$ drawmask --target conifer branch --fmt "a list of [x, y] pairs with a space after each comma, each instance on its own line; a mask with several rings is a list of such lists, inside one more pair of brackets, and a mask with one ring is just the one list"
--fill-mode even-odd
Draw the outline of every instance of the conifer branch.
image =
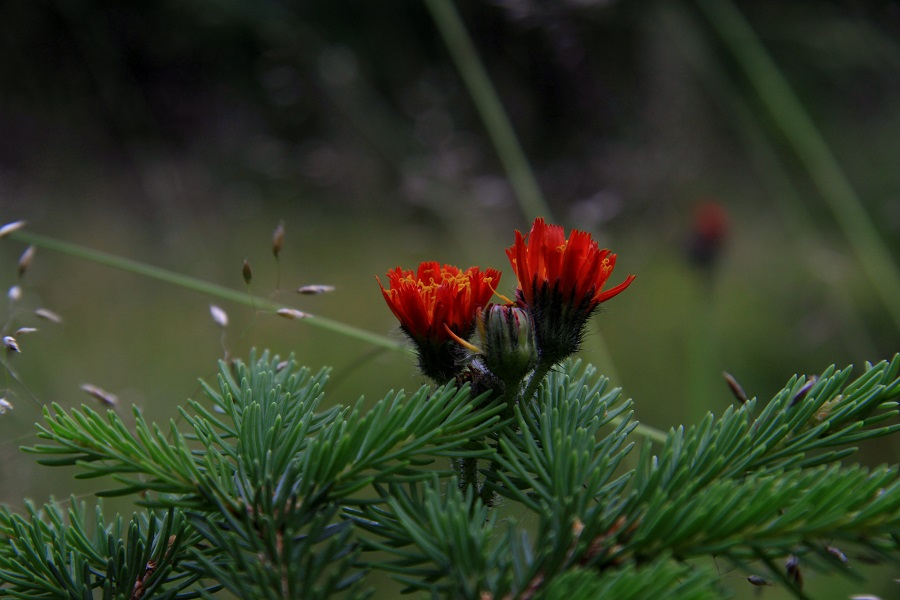
[[[100, 505], [96, 509], [94, 526], [89, 527], [85, 505], [72, 498], [67, 512], [54, 502], [37, 509], [32, 503], [26, 503], [26, 515], [13, 514], [7, 507], [0, 509], [0, 564], [3, 586], [0, 595], [26, 599], [45, 598], [132, 598], [158, 598], [166, 600], [197, 598], [202, 587], [200, 581], [204, 574], [190, 567], [189, 555], [199, 538], [190, 528], [179, 511], [171, 510], [161, 516], [154, 513], [133, 516], [129, 523], [118, 517], [106, 524]], [[210, 593], [219, 587], [215, 585], [204, 589]]]
[[552, 580], [547, 587], [542, 597], [572, 600], [592, 600], [598, 598], [614, 598], [618, 600], [645, 600], [649, 598], [666, 598], [666, 600], [720, 600], [723, 595], [714, 588], [715, 574], [703, 569], [693, 569], [685, 565], [668, 560], [662, 559], [640, 566], [628, 565], [614, 571], [601, 574], [589, 569], [573, 569]]
[[[900, 562], [897, 530], [900, 525], [900, 478], [895, 467], [865, 468], [836, 463], [850, 449], [830, 450], [843, 442], [873, 439], [896, 431], [896, 405], [899, 358], [873, 366], [853, 382], [849, 370], [827, 369], [812, 386], [796, 377], [754, 418], [755, 403], [729, 410], [718, 420], [710, 415], [697, 427], [672, 432], [658, 456], [651, 456], [646, 445], [637, 470], [619, 474], [616, 469], [631, 447], [624, 442], [633, 425], [627, 416], [605, 437], [600, 430], [629, 408], [590, 368], [571, 363], [549, 378], [537, 404], [516, 408], [518, 428], [499, 432], [499, 449], [492, 460], [500, 467], [484, 473], [492, 490], [538, 514], [537, 530], [532, 541], [517, 533], [495, 533], [492, 544], [483, 538], [485, 529], [495, 530], [494, 513], [449, 485], [445, 491], [415, 486], [378, 489], [383, 502], [349, 512], [358, 525], [374, 536], [365, 538], [365, 547], [389, 553], [396, 558], [382, 565], [412, 590], [441, 589], [448, 583], [440, 573], [467, 573], [468, 579], [453, 575], [451, 589], [468, 591], [457, 597], [473, 598], [478, 584], [492, 596], [530, 597], [539, 590], [555, 589], [559, 575], [587, 569], [599, 577], [590, 585], [604, 586], [627, 570], [703, 556], [719, 556], [741, 566], [765, 558], [763, 565], [791, 555], [817, 568], [848, 572], [844, 561], [867, 557]], [[639, 597], [653, 597], [645, 580]], [[517, 531], [515, 520], [509, 519], [509, 532]]]
[[237, 597], [265, 600], [310, 599], [326, 599], [343, 592], [352, 598], [364, 597], [358, 585], [367, 571], [356, 564], [357, 553], [349, 521], [334, 522], [335, 505], [316, 510], [305, 510], [301, 505], [286, 507], [284, 511], [228, 513], [226, 506], [221, 506], [219, 514], [226, 518], [217, 522], [201, 514], [193, 515], [192, 522], [211, 550], [196, 554], [197, 566]]
[[336, 592], [351, 592], [366, 570], [358, 567], [351, 523], [337, 519], [341, 507], [372, 502], [356, 495], [364, 487], [430, 479], [435, 473], [421, 468], [438, 457], [466, 455], [485, 458], [491, 453], [486, 445], [471, 444], [473, 439], [484, 439], [505, 424], [499, 418], [504, 404], [485, 404], [485, 397], [472, 398], [467, 387], [445, 386], [434, 390], [424, 387], [408, 397], [404, 392], [390, 393], [367, 412], [359, 402], [355, 407], [318, 410], [328, 371], [316, 374], [265, 354], [249, 363], [221, 364], [217, 388], [203, 384], [212, 409], [192, 401], [193, 412], [182, 411], [191, 432], [183, 434], [172, 422], [168, 439], [157, 425], [148, 424], [137, 410], [134, 434], [112, 410], [103, 416], [85, 407], [67, 412], [57, 406], [46, 412], [39, 436], [53, 443], [30, 447], [45, 465], [77, 465], [80, 477], [109, 477], [121, 486], [102, 493], [110, 495], [141, 493], [143, 504], [185, 511], [192, 528], [204, 541], [193, 555], [198, 571], [212, 577], [241, 598], [325, 598]]
[[[112, 411], [103, 416], [89, 409], [47, 409], [40, 435], [46, 443], [29, 448], [47, 465], [76, 465], [80, 477], [109, 477], [116, 485], [103, 494], [141, 494], [140, 502], [166, 513], [147, 512], [106, 526], [100, 512], [95, 534], [84, 525], [83, 507], [65, 517], [55, 504], [20, 517], [5, 509], [0, 515], [0, 535], [11, 542], [0, 549], [0, 595], [19, 597], [83, 597], [96, 589], [111, 599], [127, 588], [167, 599], [198, 597], [206, 579], [240, 597], [283, 599], [365, 596], [364, 578], [370, 570], [386, 570], [411, 590], [458, 598], [590, 597], [587, 593], [628, 597], [709, 598], [716, 586], [708, 572], [678, 562], [712, 554], [745, 569], [770, 570], [773, 580], [784, 575], [777, 565], [786, 555], [813, 568], [849, 573], [847, 562], [865, 558], [900, 562], [900, 478], [895, 466], [868, 468], [840, 463], [856, 443], [897, 432], [900, 357], [871, 366], [853, 381], [849, 369], [828, 369], [814, 381], [795, 377], [757, 415], [756, 400], [688, 429], [672, 430], [655, 457], [645, 443], [636, 469], [622, 471], [623, 460], [633, 448], [630, 403], [590, 366], [567, 362], [545, 380], [535, 401], [514, 406], [515, 422], [501, 419], [507, 405], [450, 385], [411, 393], [391, 392], [366, 411], [362, 406], [321, 408], [329, 371], [315, 373], [265, 353], [245, 363], [221, 364], [216, 385], [202, 384], [206, 400], [189, 402], [182, 427], [148, 424], [136, 410], [133, 431]], [[483, 462], [483, 488], [460, 491], [449, 468], [428, 468], [437, 458], [456, 460], [462, 456]], [[514, 518], [498, 522], [498, 512], [481, 501], [486, 491], [533, 513], [537, 525], [530, 536]], [[386, 552], [387, 559], [372, 560], [371, 550]]]
[[473, 449], [469, 441], [484, 437], [503, 425], [499, 418], [503, 404], [481, 405], [484, 398], [471, 398], [467, 387], [446, 386], [433, 391], [423, 387], [407, 399], [405, 392], [391, 393], [363, 415], [361, 402], [352, 408], [333, 408], [317, 412], [327, 374], [326, 370], [313, 377], [307, 369], [294, 370], [293, 363], [280, 365], [266, 353], [259, 360], [251, 359], [252, 367], [237, 363], [233, 375], [228, 364], [221, 364], [218, 391], [205, 384], [204, 390], [225, 419], [193, 402], [194, 414], [182, 411], [193, 432], [185, 435], [171, 422], [169, 439], [158, 426], [148, 424], [135, 408], [135, 433], [131, 433], [117, 414], [110, 410], [105, 417], [86, 407], [67, 412], [57, 405], [44, 411], [46, 425], [40, 427], [39, 437], [54, 442], [25, 449], [42, 457], [38, 461], [49, 466], [76, 465], [83, 471], [77, 477], [110, 477], [122, 486], [100, 493], [107, 496], [151, 491], [166, 494], [145, 502], [162, 506], [205, 507], [212, 497], [242, 497], [270, 482], [308, 501], [321, 495], [343, 498], [368, 485], [431, 476], [419, 468], [424, 460], [466, 452], [473, 456], [489, 456], [487, 447]]
[[430, 485], [423, 488], [418, 482], [405, 486], [397, 485], [378, 489], [386, 506], [369, 505], [363, 511], [351, 513], [361, 527], [375, 533], [386, 541], [367, 539], [365, 543], [370, 550], [380, 550], [396, 557], [396, 561], [380, 563], [380, 567], [395, 574], [396, 579], [407, 585], [406, 591], [429, 591], [443, 596], [477, 599], [482, 591], [497, 588], [496, 580], [507, 568], [503, 541], [496, 548], [493, 540], [496, 514], [491, 512], [476, 496], [472, 486], [463, 493], [454, 480], [444, 487], [433, 477]]
[[[519, 501], [539, 512], [539, 504], [559, 508], [559, 501], [578, 503], [572, 509], [582, 513], [590, 499], [620, 488], [626, 480], [612, 478], [621, 461], [631, 450], [632, 444], [625, 445], [625, 440], [637, 424], [630, 421], [631, 413], [625, 414], [631, 404], [630, 400], [620, 401], [620, 388], [605, 393], [609, 380], [597, 376], [594, 368], [577, 361], [548, 377], [538, 402], [518, 407], [518, 432], [507, 430], [501, 434], [497, 462], [504, 468], [496, 474], [501, 483], [488, 481], [497, 493]], [[610, 434], [600, 438], [600, 429], [614, 421], [619, 422]]]

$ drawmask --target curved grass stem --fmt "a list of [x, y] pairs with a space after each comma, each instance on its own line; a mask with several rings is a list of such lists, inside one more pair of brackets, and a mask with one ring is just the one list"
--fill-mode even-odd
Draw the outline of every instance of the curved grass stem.
[[900, 330], [900, 270], [857, 194], [827, 143], [783, 74], [765, 48], [753, 29], [733, 3], [728, 0], [698, 0], [697, 4], [743, 70], [776, 124], [806, 169], [845, 235], [860, 263], [883, 302], [896, 327]]
[[425, 4], [437, 26], [482, 120], [506, 172], [523, 212], [529, 220], [539, 216], [550, 218], [550, 212], [533, 172], [494, 87], [452, 1], [448, 0], [425, 0]]
[[[282, 304], [241, 291], [193, 277], [137, 261], [99, 251], [30, 232], [19, 230], [8, 235], [12, 239], [77, 258], [144, 276], [220, 299], [249, 306], [254, 309], [273, 313], [286, 307]], [[338, 321], [315, 315], [309, 315], [301, 320], [316, 327], [379, 347], [397, 351], [407, 352], [408, 348], [402, 344], [387, 338]]]

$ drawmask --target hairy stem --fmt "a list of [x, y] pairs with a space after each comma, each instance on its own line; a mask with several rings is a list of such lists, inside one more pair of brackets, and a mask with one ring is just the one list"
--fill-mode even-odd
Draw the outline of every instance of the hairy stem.
[[477, 481], [478, 471], [477, 458], [471, 457], [465, 457], [457, 460], [459, 472], [459, 487], [461, 492], [465, 494], [469, 487], [473, 487], [477, 492]]

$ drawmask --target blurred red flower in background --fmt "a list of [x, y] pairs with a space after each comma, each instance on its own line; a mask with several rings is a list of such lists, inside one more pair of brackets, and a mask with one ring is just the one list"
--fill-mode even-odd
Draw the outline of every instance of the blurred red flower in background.
[[721, 255], [728, 237], [729, 229], [729, 221], [727, 212], [723, 205], [715, 201], [705, 201], [694, 206], [690, 235], [687, 246], [688, 257], [692, 264], [700, 268], [709, 269], [714, 265]]

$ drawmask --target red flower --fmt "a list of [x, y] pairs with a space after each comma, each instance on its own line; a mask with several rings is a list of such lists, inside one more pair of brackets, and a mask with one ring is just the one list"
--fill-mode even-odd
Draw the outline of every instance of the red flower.
[[483, 308], [489, 301], [500, 279], [500, 272], [493, 269], [482, 271], [477, 267], [471, 267], [465, 271], [451, 265], [440, 266], [438, 262], [422, 262], [416, 272], [398, 267], [387, 273], [389, 284], [388, 290], [378, 281], [387, 304], [399, 321], [403, 330], [415, 343], [419, 352], [420, 366], [425, 374], [440, 382], [450, 381], [460, 370], [464, 352], [448, 333], [447, 329], [464, 339], [471, 335], [475, 326], [475, 313], [478, 308]]
[[714, 201], [709, 201], [698, 204], [694, 208], [693, 221], [687, 247], [689, 260], [696, 266], [710, 271], [721, 254], [728, 236], [728, 214], [722, 205]]
[[516, 241], [506, 252], [518, 279], [517, 299], [519, 304], [529, 309], [535, 322], [535, 333], [539, 354], [539, 360], [548, 364], [554, 364], [577, 350], [582, 340], [584, 324], [600, 304], [620, 293], [631, 284], [635, 276], [629, 275], [624, 282], [607, 290], [603, 289], [615, 266], [616, 256], [607, 249], [600, 249], [589, 233], [573, 229], [568, 240], [561, 226], [546, 224], [543, 218], [536, 218], [527, 237], [516, 231]]

